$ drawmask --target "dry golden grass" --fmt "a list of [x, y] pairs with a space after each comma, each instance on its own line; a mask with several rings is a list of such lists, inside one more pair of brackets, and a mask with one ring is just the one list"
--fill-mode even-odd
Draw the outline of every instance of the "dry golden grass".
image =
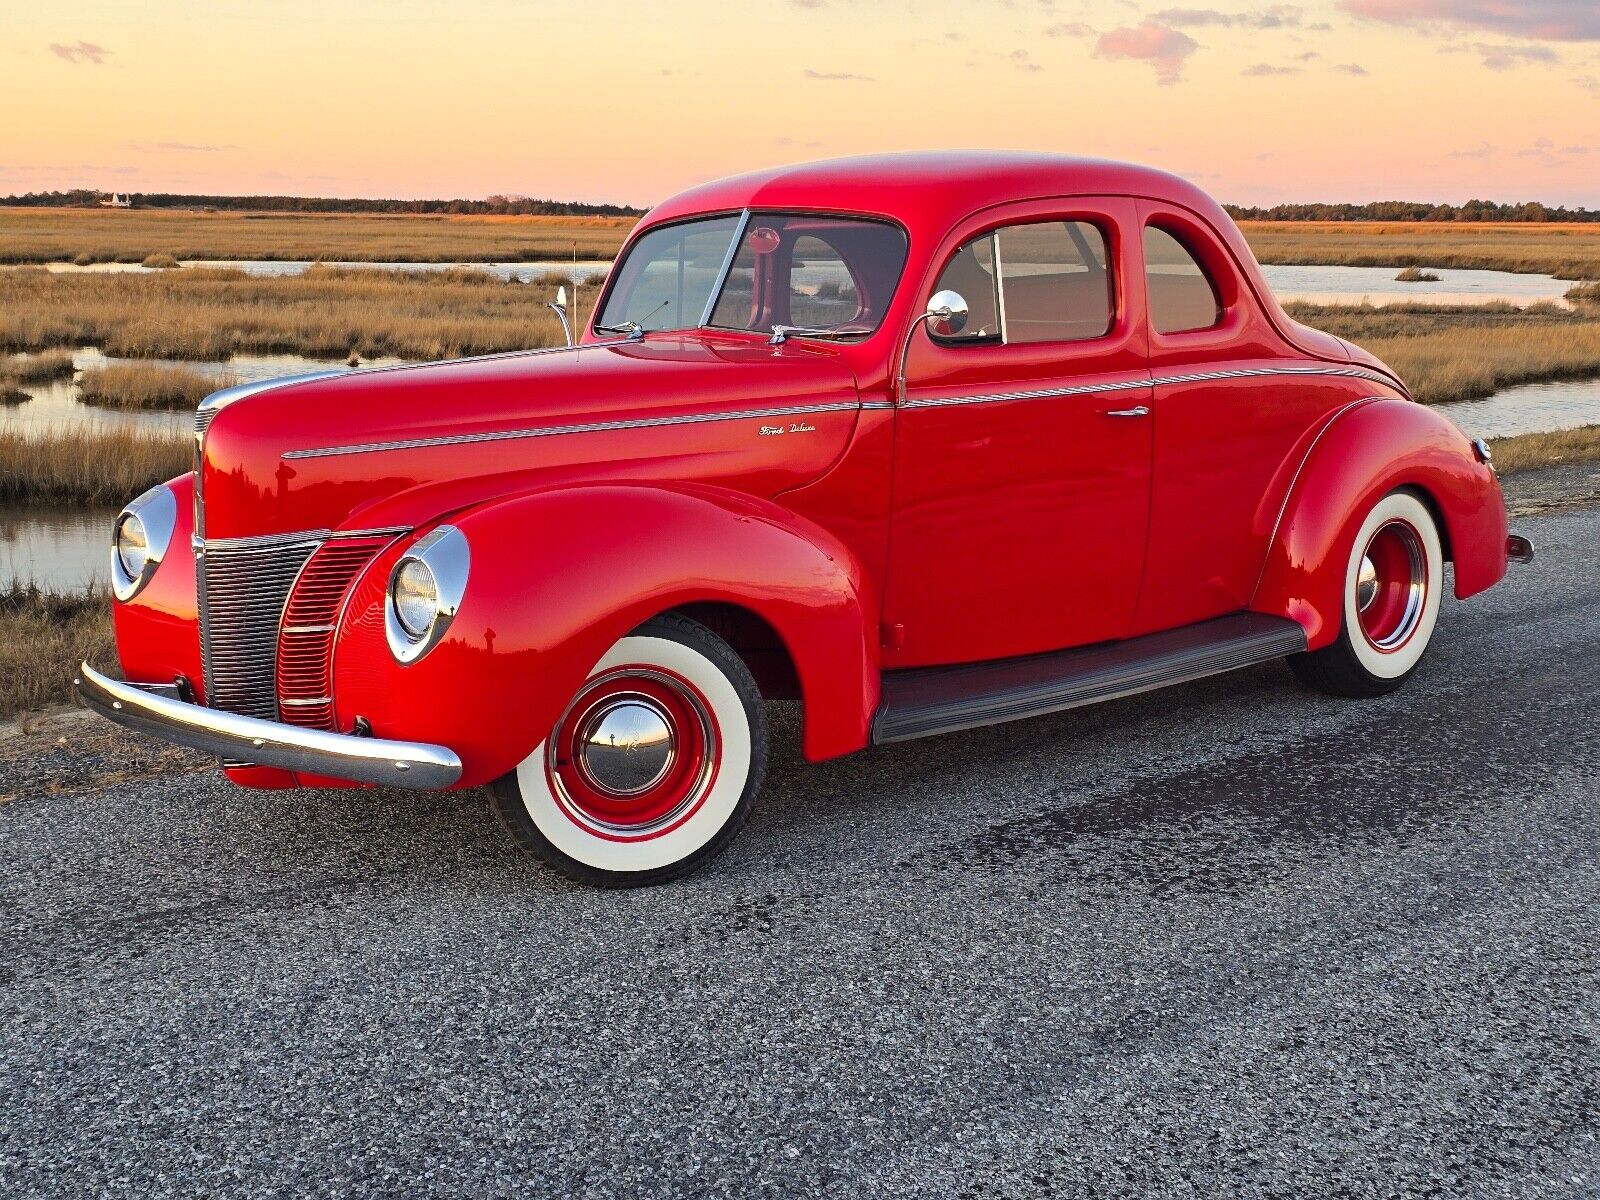
[[1504, 474], [1532, 468], [1567, 463], [1600, 461], [1600, 425], [1591, 425], [1575, 429], [1554, 432], [1528, 434], [1492, 440], [1491, 447], [1495, 466]]
[[70, 697], [73, 666], [86, 658], [101, 666], [116, 663], [107, 593], [98, 590], [63, 596], [24, 587], [0, 593], [0, 717], [67, 701]]
[[1262, 263], [1489, 269], [1550, 274], [1569, 279], [1600, 279], [1600, 224], [1508, 224], [1367, 222], [1243, 222], [1239, 227]]
[[1504, 306], [1461, 308], [1414, 306], [1381, 308], [1296, 305], [1290, 310], [1299, 320], [1358, 343], [1394, 367], [1419, 402], [1431, 403], [1480, 398], [1517, 384], [1600, 376], [1600, 321], [1551, 306], [1520, 310]]
[[78, 397], [85, 403], [127, 409], [170, 409], [193, 408], [210, 393], [233, 385], [239, 381], [232, 375], [208, 375], [192, 369], [143, 364], [114, 364], [104, 367], [85, 370], [79, 384]]
[[[364, 358], [392, 355], [413, 359], [434, 359], [561, 344], [560, 324], [544, 304], [554, 296], [553, 284], [506, 282], [481, 271], [397, 272], [317, 267], [295, 277], [250, 277], [239, 271], [194, 269], [147, 274], [60, 275], [38, 270], [0, 271], [0, 349], [37, 349], [56, 346], [97, 345], [111, 356], [221, 361], [236, 352], [289, 353], [343, 360], [353, 352]], [[592, 286], [578, 289], [580, 316], [598, 294]]]
[[172, 269], [180, 266], [179, 261], [170, 254], [162, 252], [156, 252], [148, 255], [143, 259], [141, 265], [147, 268], [160, 269]]
[[31, 384], [71, 378], [75, 372], [71, 355], [65, 352], [50, 352], [26, 357], [10, 357], [0, 360], [0, 380], [8, 384]]
[[186, 436], [125, 432], [75, 431], [28, 439], [17, 433], [0, 431], [0, 501], [58, 502], [119, 504], [155, 485], [190, 470], [193, 448]]
[[0, 208], [0, 261], [16, 263], [57, 261], [138, 263], [155, 253], [178, 259], [243, 259], [444, 262], [522, 261], [571, 258], [575, 246], [579, 259], [611, 259], [636, 218], [252, 213], [173, 210], [93, 210]]
[[1565, 298], [1576, 305], [1583, 305], [1600, 304], [1600, 282], [1576, 284], [1565, 293]]

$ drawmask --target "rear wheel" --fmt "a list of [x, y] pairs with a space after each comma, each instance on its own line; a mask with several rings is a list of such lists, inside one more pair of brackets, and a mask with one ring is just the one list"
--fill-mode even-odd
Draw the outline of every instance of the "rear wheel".
[[1345, 570], [1340, 635], [1324, 649], [1291, 657], [1288, 663], [1305, 683], [1330, 694], [1349, 697], [1372, 697], [1396, 690], [1416, 669], [1431, 639], [1442, 595], [1443, 555], [1437, 527], [1426, 505], [1411, 491], [1398, 491], [1386, 496], [1372, 508], [1354, 539]]
[[623, 887], [659, 883], [690, 873], [725, 848], [742, 824], [765, 777], [768, 736], [766, 714], [752, 676], [736, 653], [702, 626], [679, 616], [658, 617], [618, 642], [596, 666], [544, 743], [491, 788], [496, 815], [521, 845], [570, 878], [593, 885]]

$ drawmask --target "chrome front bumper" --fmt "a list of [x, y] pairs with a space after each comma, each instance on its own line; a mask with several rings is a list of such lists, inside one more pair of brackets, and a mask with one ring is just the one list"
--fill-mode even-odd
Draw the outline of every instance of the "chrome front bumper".
[[174, 698], [170, 687], [145, 687], [113, 680], [82, 663], [74, 680], [76, 689], [86, 706], [120, 725], [224, 758], [358, 782], [416, 789], [441, 789], [458, 782], [462, 772], [461, 760], [451, 749], [429, 744], [378, 739], [303, 728], [212, 709]]

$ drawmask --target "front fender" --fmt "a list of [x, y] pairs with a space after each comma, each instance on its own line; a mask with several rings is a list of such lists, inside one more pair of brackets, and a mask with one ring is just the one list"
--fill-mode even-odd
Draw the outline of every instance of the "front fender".
[[1312, 447], [1286, 500], [1252, 603], [1252, 610], [1290, 617], [1305, 627], [1309, 649], [1331, 644], [1341, 628], [1344, 572], [1356, 533], [1370, 508], [1383, 494], [1409, 486], [1425, 494], [1441, 522], [1443, 539], [1454, 565], [1455, 595], [1462, 599], [1485, 590], [1505, 575], [1507, 518], [1495, 472], [1477, 459], [1466, 436], [1446, 418], [1415, 402], [1384, 398], [1353, 405], [1334, 419]]
[[776, 631], [793, 659], [805, 704], [804, 751], [817, 760], [863, 747], [878, 694], [875, 624], [864, 608], [862, 570], [842, 544], [821, 528], [771, 502], [708, 486], [609, 483], [541, 490], [476, 506], [449, 518], [469, 541], [471, 564], [465, 598], [440, 645], [411, 666], [397, 664], [383, 639], [383, 603], [388, 573], [405, 548], [399, 544], [373, 562], [355, 586], [335, 643], [334, 696], [341, 729], [364, 716], [377, 734], [450, 746], [464, 761], [463, 787], [481, 784], [508, 772], [544, 739], [595, 664], [619, 638], [662, 611], [697, 602], [729, 603], [755, 612]]

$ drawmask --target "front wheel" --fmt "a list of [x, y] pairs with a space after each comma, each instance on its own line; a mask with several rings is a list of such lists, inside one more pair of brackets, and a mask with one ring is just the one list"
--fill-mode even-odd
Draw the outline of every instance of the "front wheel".
[[1437, 527], [1426, 505], [1411, 491], [1390, 492], [1372, 508], [1353, 541], [1344, 574], [1341, 631], [1336, 641], [1324, 648], [1288, 658], [1289, 665], [1302, 680], [1323, 693], [1361, 698], [1383, 695], [1398, 688], [1415, 670], [1432, 638], [1442, 594], [1443, 554]]
[[546, 739], [514, 770], [492, 784], [495, 814], [519, 844], [568, 877], [597, 886], [628, 887], [659, 883], [688, 874], [722, 851], [740, 828], [764, 780], [768, 749], [767, 716], [749, 669], [729, 646], [696, 622], [670, 615], [654, 619], [622, 639], [601, 659]]

